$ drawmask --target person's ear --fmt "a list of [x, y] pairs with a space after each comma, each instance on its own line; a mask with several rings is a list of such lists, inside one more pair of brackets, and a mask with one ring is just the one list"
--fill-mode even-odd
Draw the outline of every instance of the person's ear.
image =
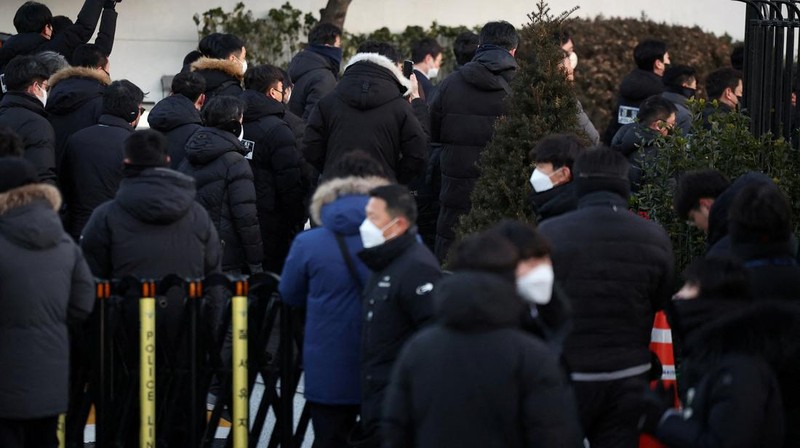
[[698, 202], [700, 208], [704, 207], [710, 211], [711, 206], [712, 207], [714, 200], [713, 200], [709, 198], [700, 198]]
[[511, 57], [515, 57], [517, 50], [518, 49], [514, 48], [509, 51], [509, 53], [513, 56]]
[[567, 183], [571, 181], [572, 179], [572, 174], [571, 170], [568, 166], [564, 165], [560, 170], [558, 175], [557, 176], [561, 181], [558, 183]]
[[202, 108], [206, 100], [206, 96], [203, 92], [198, 98], [195, 103], [195, 106], [197, 110], [203, 109]]

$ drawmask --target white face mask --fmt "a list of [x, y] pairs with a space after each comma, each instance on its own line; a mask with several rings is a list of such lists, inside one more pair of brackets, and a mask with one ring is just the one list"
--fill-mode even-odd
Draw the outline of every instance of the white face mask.
[[38, 99], [42, 102], [43, 106], [46, 106], [47, 101], [48, 93], [46, 89], [42, 87], [40, 87], [42, 94], [41, 96], [37, 96]]
[[242, 125], [238, 138], [240, 141], [243, 140], [244, 134], [244, 130]]
[[385, 243], [386, 239], [383, 234], [384, 231], [393, 225], [397, 221], [397, 217], [391, 221], [384, 227], [380, 228], [367, 218], [366, 218], [359, 227], [359, 231], [362, 241], [363, 247], [366, 249], [378, 246]]
[[246, 60], [245, 60], [241, 62], [242, 68], [242, 72], [245, 74], [248, 68], [248, 64]]
[[555, 172], [555, 171], [549, 175], [545, 174], [537, 168], [533, 172], [530, 178], [530, 182], [535, 192], [540, 193], [552, 189], [554, 185], [550, 178]]
[[552, 297], [553, 286], [554, 282], [554, 272], [551, 264], [541, 264], [520, 278], [516, 281], [518, 293], [526, 300], [537, 305], [545, 305], [549, 303]]
[[427, 77], [430, 79], [436, 78], [437, 77], [439, 72], [439, 68], [438, 68], [432, 67], [434, 68], [430, 68], [427, 73]]
[[578, 63], [578, 57], [576, 53], [575, 52], [571, 52], [569, 56], [570, 63], [573, 70], [577, 67]]

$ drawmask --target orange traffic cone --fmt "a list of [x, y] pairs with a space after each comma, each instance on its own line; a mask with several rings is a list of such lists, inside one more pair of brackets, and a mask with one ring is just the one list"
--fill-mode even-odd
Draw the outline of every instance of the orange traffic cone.
[[[658, 311], [655, 316], [651, 337], [650, 350], [654, 352], [657, 356], [662, 365], [662, 373], [661, 380], [665, 387], [674, 386], [677, 392], [675, 364], [671, 330], [667, 321], [666, 314], [662, 311]], [[641, 434], [639, 448], [665, 448], [665, 446], [649, 435]], [[675, 407], [679, 406], [679, 402], [677, 396], [675, 398]]]

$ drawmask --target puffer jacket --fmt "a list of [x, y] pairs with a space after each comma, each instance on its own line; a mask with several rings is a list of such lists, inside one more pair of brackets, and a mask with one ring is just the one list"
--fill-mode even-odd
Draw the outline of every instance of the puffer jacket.
[[313, 50], [313, 45], [296, 55], [289, 64], [288, 73], [294, 85], [288, 106], [290, 111], [297, 116], [307, 120], [316, 104], [335, 88], [338, 78], [339, 66], [330, 58]]
[[56, 211], [61, 206], [60, 194], [54, 186], [33, 184], [6, 191], [0, 195], [0, 298], [0, 419], [34, 419], [54, 416], [67, 411], [70, 362], [68, 323], [78, 323], [87, 318], [94, 306], [94, 281], [80, 249], [64, 231]]
[[55, 144], [55, 135], [51, 124], [46, 120], [47, 115], [42, 104], [38, 98], [23, 92], [8, 92], [0, 101], [0, 126], [7, 126], [16, 132], [22, 140], [24, 148], [24, 157], [36, 167], [39, 181], [55, 185], [56, 181]]
[[151, 128], [164, 134], [168, 142], [168, 150], [171, 161], [170, 165], [174, 170], [179, 166], [185, 157], [185, 147], [189, 139], [196, 131], [202, 127], [202, 119], [200, 113], [190, 99], [179, 94], [166, 97], [155, 105], [148, 116], [148, 123]]
[[214, 128], [204, 127], [197, 131], [186, 144], [186, 157], [179, 167], [180, 172], [194, 177], [197, 188], [197, 201], [204, 206], [217, 229], [223, 250], [222, 270], [240, 270], [250, 265], [259, 265], [263, 259], [262, 244], [256, 208], [256, 198], [252, 171], [248, 162], [244, 157], [245, 150], [239, 140], [232, 133]]
[[218, 59], [202, 57], [191, 64], [191, 71], [199, 73], [206, 80], [206, 87], [205, 94], [207, 100], [220, 95], [239, 96], [243, 90], [241, 86], [244, 74], [242, 65], [239, 61]]

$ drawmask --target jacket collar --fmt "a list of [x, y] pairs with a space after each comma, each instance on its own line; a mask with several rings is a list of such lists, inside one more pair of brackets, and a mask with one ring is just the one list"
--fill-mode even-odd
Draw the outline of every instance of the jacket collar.
[[24, 92], [7, 92], [0, 103], [0, 108], [10, 108], [17, 107], [26, 109], [45, 117], [49, 116], [48, 115], [39, 99], [31, 95]]
[[595, 191], [580, 198], [578, 202], [578, 209], [581, 209], [591, 207], [600, 207], [607, 206], [615, 209], [620, 208], [624, 210], [628, 210], [628, 203], [626, 199], [616, 193], [608, 191]]
[[381, 245], [364, 250], [358, 253], [359, 257], [372, 272], [381, 272], [413, 245], [418, 243], [416, 237], [416, 231], [409, 229], [406, 233]]
[[203, 57], [191, 64], [191, 71], [213, 70], [220, 71], [239, 80], [243, 79], [244, 74], [242, 70], [242, 66], [238, 61], [223, 59], [218, 59]]
[[99, 117], [98, 124], [115, 127], [123, 128], [133, 133], [134, 129], [129, 122], [126, 122], [125, 119], [113, 115], [107, 114], [103, 114]]

